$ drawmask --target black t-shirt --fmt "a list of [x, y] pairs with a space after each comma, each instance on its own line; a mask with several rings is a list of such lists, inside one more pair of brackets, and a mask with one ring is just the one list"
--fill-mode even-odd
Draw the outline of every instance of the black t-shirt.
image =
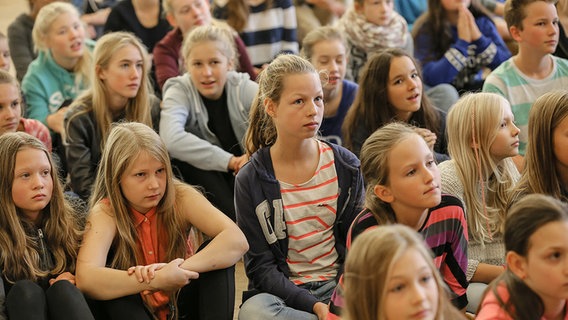
[[208, 127], [217, 137], [221, 143], [221, 147], [226, 151], [236, 156], [242, 155], [243, 153], [240, 147], [239, 142], [235, 135], [230, 119], [227, 102], [227, 96], [224, 90], [220, 98], [216, 100], [211, 100], [204, 97], [200, 94], [208, 113], [209, 120], [208, 121]]

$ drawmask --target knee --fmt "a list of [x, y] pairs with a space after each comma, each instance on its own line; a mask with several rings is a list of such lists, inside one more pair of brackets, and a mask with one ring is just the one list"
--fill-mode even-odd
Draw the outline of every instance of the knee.
[[69, 295], [80, 294], [79, 290], [75, 285], [70, 282], [66, 280], [59, 280], [54, 283], [47, 289], [46, 293], [49, 297], [49, 295], [60, 296], [65, 296]]
[[30, 280], [20, 280], [15, 283], [10, 290], [7, 296], [7, 303], [10, 303], [10, 301], [18, 302], [20, 304], [24, 304], [28, 302], [32, 303], [36, 301], [44, 299], [44, 291], [39, 285], [34, 282]]
[[239, 311], [238, 318], [240, 320], [265, 318], [268, 319], [273, 317], [278, 314], [280, 310], [286, 306], [284, 302], [280, 299], [273, 295], [266, 293], [260, 293], [246, 300], [241, 306]]

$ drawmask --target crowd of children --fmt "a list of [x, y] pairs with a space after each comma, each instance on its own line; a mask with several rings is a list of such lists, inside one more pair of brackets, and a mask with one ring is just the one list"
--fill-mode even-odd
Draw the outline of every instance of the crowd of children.
[[[568, 271], [568, 59], [568, 5], [562, 0], [422, 0], [409, 5], [408, 0], [170, 0], [75, 1], [29, 0], [30, 13], [18, 17], [0, 37], [0, 152], [5, 158], [0, 168], [0, 319], [258, 319], [355, 320], [400, 319], [568, 319]], [[248, 285], [235, 316], [235, 264], [243, 258]]]

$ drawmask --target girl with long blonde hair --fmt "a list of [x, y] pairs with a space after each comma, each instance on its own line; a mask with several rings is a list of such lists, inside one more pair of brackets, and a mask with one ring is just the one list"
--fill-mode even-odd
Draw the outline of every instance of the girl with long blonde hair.
[[150, 67], [146, 50], [140, 42], [133, 34], [124, 32], [113, 32], [105, 35], [98, 40], [94, 52], [94, 59], [91, 71], [91, 78], [92, 87], [74, 101], [65, 117], [66, 133], [66, 158], [68, 163], [72, 164], [69, 168], [71, 187], [81, 198], [86, 199], [90, 196], [101, 154], [112, 123], [125, 120], [140, 122], [157, 129], [160, 109], [160, 100], [153, 95], [149, 79], [149, 71]]
[[84, 90], [90, 86], [91, 51], [95, 43], [86, 37], [84, 25], [76, 8], [70, 3], [57, 1], [42, 7], [37, 16], [33, 28], [32, 35], [35, 46], [39, 53], [37, 58], [30, 63], [27, 72], [22, 81], [22, 89], [27, 105], [27, 116], [32, 119], [37, 119], [46, 125], [53, 134], [53, 145], [54, 151], [61, 160], [60, 168], [66, 174], [67, 167], [65, 162], [64, 131], [64, 117], [70, 103]]
[[[514, 116], [508, 101], [499, 95], [491, 93], [473, 93], [461, 97], [448, 113], [447, 132], [449, 138], [448, 149], [452, 159], [440, 164], [443, 192], [458, 197], [464, 204], [464, 208], [467, 218], [470, 240], [468, 244], [469, 259], [467, 277], [468, 281], [487, 284], [503, 272], [504, 259], [505, 255], [502, 234], [508, 203], [520, 176], [512, 159], [519, 151], [519, 129], [514, 122]], [[470, 311], [475, 312], [485, 285], [471, 285], [468, 295], [470, 299]]]
[[[95, 184], [84, 240], [77, 259], [77, 283], [80, 289], [98, 302], [99, 308], [115, 319], [174, 319], [178, 317], [232, 319], [234, 307], [234, 265], [242, 256], [248, 248], [245, 237], [235, 224], [214, 207], [195, 188], [174, 180], [169, 156], [164, 144], [155, 131], [143, 124], [131, 122], [118, 124], [111, 130], [104, 149]], [[213, 239], [196, 250], [198, 244], [187, 238], [193, 228]]]

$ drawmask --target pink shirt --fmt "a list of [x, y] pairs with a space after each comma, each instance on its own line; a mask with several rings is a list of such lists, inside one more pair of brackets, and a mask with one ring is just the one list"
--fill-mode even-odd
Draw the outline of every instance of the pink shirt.
[[[497, 299], [492, 289], [490, 289], [481, 304], [480, 310], [475, 319], [478, 320], [514, 320], [503, 308]], [[501, 299], [505, 302], [509, 299], [510, 296], [507, 289], [504, 285], [500, 285], [496, 288]], [[564, 316], [564, 320], [568, 320], [568, 313]], [[540, 320], [548, 320], [544, 315]]]

